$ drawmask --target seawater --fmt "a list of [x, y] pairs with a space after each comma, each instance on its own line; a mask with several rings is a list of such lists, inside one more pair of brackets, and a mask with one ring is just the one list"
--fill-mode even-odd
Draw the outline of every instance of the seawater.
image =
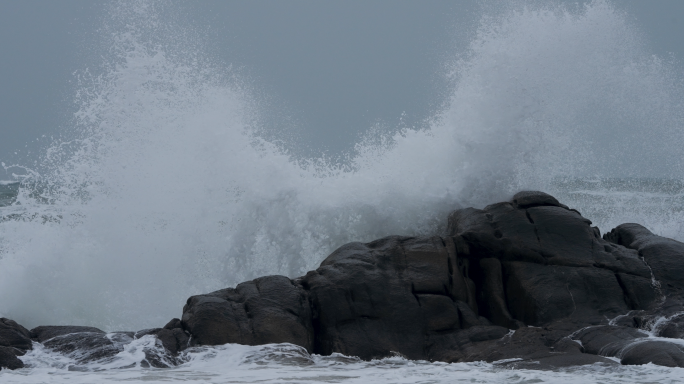
[[[69, 371], [63, 368], [69, 362], [59, 361], [38, 351], [31, 353], [37, 367], [13, 371], [1, 371], [0, 376], [4, 383], [75, 383], [114, 382], [138, 383], [159, 382], [248, 383], [427, 383], [433, 384], [446, 383], [583, 383], [681, 383], [684, 369], [663, 367], [650, 364], [642, 366], [621, 366], [595, 365], [562, 369], [554, 371], [522, 370], [507, 369], [499, 363], [432, 363], [424, 361], [410, 361], [398, 356], [368, 362], [337, 354], [329, 356], [309, 355], [299, 348], [288, 344], [275, 344], [255, 347], [230, 345], [194, 351], [186, 354], [187, 363], [177, 368], [165, 369], [142, 368], [112, 369], [106, 367], [90, 372]], [[135, 351], [127, 351], [121, 354], [135, 354]]]
[[[224, 288], [262, 275], [279, 274], [296, 277], [315, 267], [338, 246], [351, 241], [368, 241], [387, 235], [423, 235], [443, 233], [450, 210], [504, 201], [521, 189], [545, 190], [579, 211], [604, 232], [623, 222], [639, 222], [658, 234], [684, 241], [681, 214], [684, 204], [684, 88], [677, 64], [652, 55], [632, 19], [606, 1], [594, 1], [571, 11], [557, 5], [514, 5], [484, 16], [466, 52], [454, 53], [448, 64], [451, 95], [425, 129], [370, 130], [342, 161], [297, 156], [294, 150], [271, 140], [260, 125], [265, 112], [251, 86], [202, 51], [201, 39], [191, 28], [166, 19], [160, 9], [173, 6], [163, 2], [114, 2], [102, 29], [103, 63], [100, 69], [78, 72], [75, 114], [34, 167], [2, 162], [8, 178], [0, 184], [0, 314], [27, 326], [72, 324], [97, 326], [108, 331], [133, 330], [160, 326], [178, 316], [188, 296]], [[144, 339], [128, 346], [113, 363], [94, 363], [83, 371], [70, 371], [70, 358], [49, 353], [39, 347], [22, 358], [29, 368], [0, 374], [2, 382], [202, 381], [209, 382], [605, 382], [678, 382], [683, 370], [648, 365], [639, 367], [592, 366], [548, 372], [509, 370], [499, 364], [449, 364], [408, 361], [400, 357], [364, 362], [345, 356], [311, 356], [292, 346], [226, 346], [186, 352], [184, 365], [166, 371], [119, 363], [138, 357]]]

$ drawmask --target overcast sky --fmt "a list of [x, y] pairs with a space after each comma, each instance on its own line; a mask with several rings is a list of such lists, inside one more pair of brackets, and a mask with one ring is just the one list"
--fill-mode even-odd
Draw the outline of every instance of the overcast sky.
[[[481, 14], [477, 1], [362, 1], [220, 1], [180, 2], [181, 13], [206, 33], [208, 48], [223, 61], [239, 69], [256, 87], [268, 95], [273, 105], [272, 113], [287, 117], [287, 124], [297, 127], [308, 146], [336, 154], [351, 147], [362, 131], [379, 122], [395, 127], [404, 112], [407, 125], [416, 125], [432, 115], [445, 98], [444, 65], [457, 51], [465, 48]], [[66, 0], [30, 1], [0, 0], [0, 161], [27, 163], [49, 139], [35, 140], [56, 133], [73, 113], [73, 72], [99, 64], [93, 62], [92, 47], [97, 38], [105, 3]], [[680, 60], [684, 58], [684, 0], [622, 0], [615, 3], [626, 10], [645, 33], [653, 53], [664, 57], [672, 53]]]

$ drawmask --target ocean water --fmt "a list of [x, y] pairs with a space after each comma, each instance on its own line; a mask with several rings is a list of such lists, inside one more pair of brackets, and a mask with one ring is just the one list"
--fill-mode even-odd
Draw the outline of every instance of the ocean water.
[[[446, 64], [451, 95], [426, 129], [370, 130], [342, 161], [297, 156], [295, 151], [271, 139], [259, 126], [264, 112], [250, 85], [202, 51], [201, 38], [192, 28], [164, 18], [161, 8], [173, 6], [163, 2], [133, 1], [112, 4], [101, 34], [103, 64], [96, 70], [78, 72], [73, 117], [34, 167], [2, 162], [8, 178], [0, 183], [0, 314], [27, 326], [73, 324], [95, 326], [111, 332], [157, 327], [180, 314], [188, 296], [208, 292], [267, 274], [303, 275], [339, 246], [350, 241], [368, 241], [387, 235], [441, 234], [450, 210], [506, 200], [521, 189], [544, 190], [581, 212], [604, 232], [623, 222], [639, 222], [661, 235], [684, 241], [681, 214], [684, 204], [684, 85], [676, 64], [651, 54], [637, 25], [608, 1], [595, 1], [571, 11], [556, 5], [514, 5], [484, 16], [466, 52], [455, 52]], [[407, 361], [399, 357], [365, 363], [345, 356], [309, 356], [293, 346], [227, 346], [186, 352], [182, 366], [168, 370], [132, 366], [148, 339], [128, 344], [115, 362], [93, 363], [85, 372], [69, 370], [71, 357], [51, 354], [38, 348], [22, 358], [30, 367], [12, 372], [0, 371], [1, 382], [201, 381], [206, 382], [569, 382], [679, 382], [684, 370], [654, 366], [626, 367], [591, 366], [548, 372], [508, 369], [499, 364], [449, 364]]]

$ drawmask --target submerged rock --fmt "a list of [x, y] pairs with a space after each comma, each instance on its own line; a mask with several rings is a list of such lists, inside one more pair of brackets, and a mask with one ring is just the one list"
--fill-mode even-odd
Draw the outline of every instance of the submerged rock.
[[189, 347], [190, 337], [182, 328], [180, 319], [174, 318], [162, 328], [147, 329], [139, 331], [134, 334], [134, 338], [137, 339], [141, 338], [147, 335], [152, 335], [157, 338], [168, 353], [175, 355]]
[[76, 333], [81, 333], [85, 332], [90, 333], [105, 334], [105, 332], [95, 327], [79, 326], [40, 326], [30, 330], [32, 339], [42, 343], [55, 337], [65, 335]]
[[111, 360], [116, 355], [123, 350], [123, 345], [132, 340], [116, 341], [103, 332], [77, 332], [75, 333], [62, 334], [51, 338], [43, 343], [46, 349], [62, 354], [71, 358], [78, 364], [84, 364], [96, 361], [102, 362]]

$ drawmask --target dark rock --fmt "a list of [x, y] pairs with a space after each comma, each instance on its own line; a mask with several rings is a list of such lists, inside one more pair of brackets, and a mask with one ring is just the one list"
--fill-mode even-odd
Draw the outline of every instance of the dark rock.
[[40, 326], [31, 330], [31, 338], [39, 342], [43, 343], [48, 340], [58, 336], [70, 334], [75, 333], [94, 333], [105, 334], [105, 332], [99, 329], [94, 327], [80, 326]]
[[629, 223], [620, 225], [604, 235], [604, 239], [637, 251], [639, 256], [643, 258], [651, 269], [656, 280], [667, 293], [681, 295], [684, 290], [684, 243], [655, 235], [640, 224]]
[[116, 339], [119, 338], [122, 340], [127, 339], [125, 340], [129, 339], [131, 340], [135, 338], [135, 332], [125, 331], [117, 331], [109, 333], [111, 334], [110, 338], [111, 337]]
[[290, 343], [302, 346], [309, 351], [313, 351], [313, 328], [311, 324], [311, 310], [306, 291], [285, 276], [268, 276], [240, 284], [234, 289], [226, 289], [203, 295], [193, 296], [188, 299], [183, 311], [182, 324], [193, 336], [192, 341], [195, 345], [218, 345], [228, 343], [237, 343], [251, 345], [274, 343]]
[[157, 338], [161, 341], [163, 346], [171, 353], [175, 355], [189, 346], [189, 337], [182, 329], [178, 328], [170, 329], [162, 329], [156, 334]]
[[584, 348], [585, 352], [593, 354], [612, 357], [619, 355], [623, 348], [635, 342], [635, 340], [646, 338], [647, 334], [637, 329], [617, 326], [596, 326], [592, 327], [588, 327], [577, 332], [571, 336], [574, 340], [579, 340]]
[[[426, 339], [443, 338], [454, 331], [482, 324], [477, 315], [478, 310], [472, 281], [457, 270], [460, 265], [456, 259], [453, 244], [448, 244], [438, 237], [423, 238], [395, 237], [381, 239], [367, 244], [353, 243], [345, 245], [326, 258], [318, 269], [307, 274], [301, 281], [310, 294], [316, 332], [315, 353], [328, 354], [335, 352], [367, 359], [390, 356], [394, 351], [412, 359], [429, 359], [436, 350], [427, 348]], [[497, 327], [496, 338], [508, 333], [506, 328]]]
[[547, 354], [549, 355], [515, 361], [506, 362], [498, 365], [513, 369], [555, 370], [561, 368], [577, 366], [597, 364], [597, 363], [608, 366], [620, 365], [612, 360], [599, 356], [587, 354]]
[[124, 349], [120, 343], [115, 343], [103, 332], [70, 332], [52, 337], [43, 343], [46, 349], [65, 355], [75, 360], [78, 364], [83, 364], [95, 361], [103, 361], [111, 359]]
[[669, 338], [675, 338], [684, 339], [684, 314], [679, 314], [666, 320], [655, 329], [656, 336], [664, 337]]
[[15, 352], [14, 348], [4, 346], [0, 346], [0, 370], [6, 368], [12, 370], [18, 369], [24, 367], [24, 363], [18, 358]]
[[419, 237], [391, 236], [368, 243], [350, 243], [339, 248], [323, 261], [320, 267], [293, 281], [283, 276], [267, 276], [227, 289], [188, 298], [181, 321], [174, 319], [163, 328], [137, 332], [136, 337], [153, 333], [171, 356], [191, 345], [292, 343], [314, 353], [326, 355], [337, 353], [369, 360], [399, 354], [411, 359], [452, 362], [485, 360], [517, 367], [553, 368], [594, 363], [614, 364], [601, 356], [620, 356], [625, 364], [639, 364], [645, 361], [679, 367], [680, 348], [664, 343], [661, 354], [655, 352], [662, 341], [652, 340], [638, 328], [651, 329], [659, 317], [668, 316], [672, 322], [653, 330], [663, 336], [681, 337], [680, 327], [674, 319], [684, 308], [684, 244], [662, 238], [635, 224], [625, 224], [604, 235], [585, 218], [544, 192], [518, 192], [511, 202], [495, 203], [482, 209], [466, 208], [450, 213], [445, 236]]
[[4, 318], [0, 318], [0, 347], [6, 347], [15, 348], [24, 351], [32, 349], [31, 333], [27, 329], [12, 320]]
[[621, 363], [624, 365], [639, 365], [651, 363], [658, 365], [672, 367], [684, 367], [684, 346], [665, 341], [651, 340], [645, 340], [633, 343], [625, 347], [621, 355]]
[[176, 318], [175, 318], [171, 320], [162, 328], [170, 330], [177, 328], [181, 328], [182, 330], [182, 324], [180, 319]]
[[[172, 328], [168, 325], [175, 322], [173, 321], [166, 325], [169, 327], [148, 329], [142, 330], [135, 333], [135, 339], [138, 339], [148, 335], [153, 335], [159, 340], [164, 348], [172, 355], [176, 355], [183, 350], [189, 347], [189, 343], [190, 339], [187, 333], [180, 327], [174, 327]], [[152, 364], [152, 366], [159, 367], [159, 365]], [[180, 324], [180, 319], [179, 322], [175, 324]]]
[[156, 335], [163, 329], [161, 328], [153, 328], [149, 329], [146, 329], [138, 331], [134, 334], [134, 339], [139, 339], [147, 335]]

